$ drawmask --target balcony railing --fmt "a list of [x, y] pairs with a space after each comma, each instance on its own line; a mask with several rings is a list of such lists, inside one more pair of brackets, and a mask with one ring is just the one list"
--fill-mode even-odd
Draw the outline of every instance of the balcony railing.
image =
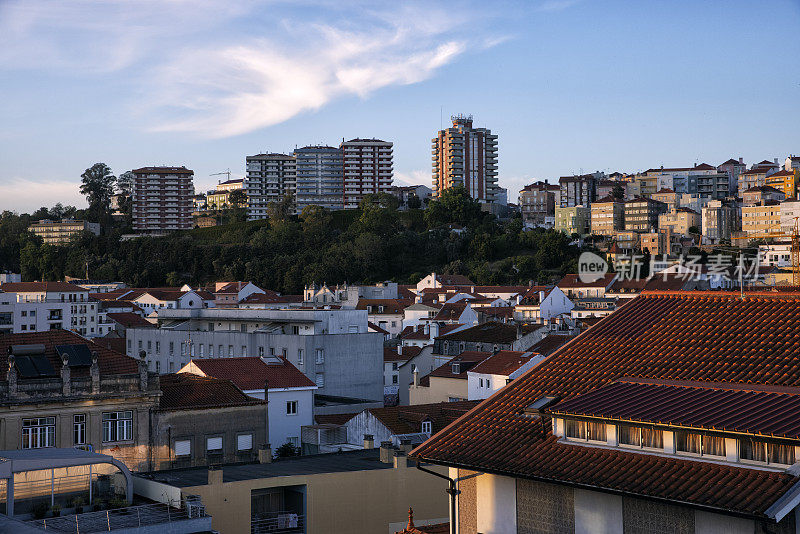
[[257, 517], [251, 518], [251, 534], [279, 534], [300, 533], [305, 532], [305, 516], [289, 512], [284, 511], [265, 514], [261, 514]]
[[205, 508], [201, 505], [178, 508], [160, 503], [102, 511], [92, 512], [30, 521], [26, 522], [43, 530], [58, 533], [71, 533], [80, 534], [132, 529], [150, 525], [157, 525], [210, 517], [205, 512]]

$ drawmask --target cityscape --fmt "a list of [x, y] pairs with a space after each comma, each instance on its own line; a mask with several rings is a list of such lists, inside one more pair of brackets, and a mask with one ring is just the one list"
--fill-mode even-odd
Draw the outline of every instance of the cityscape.
[[[641, 21], [657, 34], [643, 46], [666, 71], [686, 69], [686, 56], [663, 51], [692, 16], [756, 17], [769, 8], [796, 24], [800, 6], [699, 6], [599, 7], [586, 1], [503, 3], [494, 23], [482, 4], [449, 5], [210, 3], [87, 3], [46, 6], [13, 0], [1, 5], [0, 50], [0, 91], [15, 110], [0, 130], [0, 149], [10, 165], [0, 182], [0, 533], [327, 534], [334, 531], [391, 534], [784, 534], [800, 532], [800, 323], [800, 168], [798, 130], [797, 88], [773, 90], [785, 110], [771, 134], [751, 123], [762, 107], [743, 105], [736, 135], [721, 126], [730, 113], [709, 103], [707, 113], [721, 118], [706, 144], [693, 137], [705, 119], [682, 100], [687, 78], [666, 80], [675, 94], [647, 86], [640, 95], [660, 94], [654, 114], [684, 103], [673, 124], [624, 120], [603, 131], [622, 143], [574, 144], [565, 129], [529, 119], [534, 93], [558, 95], [558, 84], [480, 86], [493, 71], [529, 67], [518, 54], [550, 24], [605, 37], [595, 45], [610, 48], [619, 68], [559, 111], [569, 124], [587, 103], [614, 108], [603, 86], [646, 67], [600, 20]], [[91, 119], [65, 118], [73, 112], [91, 114], [83, 98], [41, 134], [65, 143], [60, 149], [44, 148], [25, 179], [16, 169], [26, 156], [24, 112], [36, 123], [45, 119], [15, 86], [37, 92], [37, 77], [74, 69], [53, 94], [96, 94], [82, 83], [129, 82], [150, 61], [165, 87], [135, 114], [165, 121], [148, 127], [144, 145], [134, 122], [104, 125], [92, 157], [75, 168], [75, 149]], [[707, 69], [734, 44], [692, 35], [698, 67]], [[592, 49], [558, 49], [552, 73], [576, 58], [587, 65]], [[425, 89], [437, 119], [419, 124], [412, 103]], [[740, 57], [745, 70], [774, 59], [760, 47]], [[161, 18], [188, 24], [154, 46], [146, 41], [168, 27]], [[130, 24], [130, 41], [118, 42], [103, 25]], [[247, 35], [200, 38], [194, 32], [234, 28]], [[108, 42], [109, 57], [95, 55], [98, 37]], [[34, 176], [43, 167], [62, 177], [57, 180]], [[800, 40], [790, 34], [784, 51], [797, 50]], [[725, 18], [709, 34], [728, 34]], [[16, 61], [38, 57], [26, 72]], [[60, 133], [62, 119], [75, 129]]]

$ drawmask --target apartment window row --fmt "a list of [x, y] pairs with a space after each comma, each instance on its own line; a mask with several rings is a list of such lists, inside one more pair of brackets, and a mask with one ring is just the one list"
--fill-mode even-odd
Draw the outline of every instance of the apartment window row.
[[[22, 419], [22, 449], [31, 449], [55, 447], [56, 425], [56, 416], [46, 416], [44, 417], [28, 418]], [[124, 441], [129, 441], [133, 439], [133, 416], [132, 411], [102, 412], [102, 438], [104, 443], [110, 443]], [[87, 414], [74, 414], [72, 423], [73, 445], [78, 446], [87, 445]]]
[[[766, 442], [749, 438], [736, 438], [736, 455], [739, 461], [758, 464], [786, 466], [794, 464], [796, 455], [794, 445]], [[685, 430], [666, 431], [672, 435], [674, 452], [678, 454], [705, 457], [716, 459], [727, 459], [730, 451], [726, 450], [726, 437]], [[617, 443], [620, 447], [659, 451], [665, 451], [665, 430], [644, 426], [616, 424]], [[584, 421], [572, 419], [564, 419], [564, 434], [568, 441], [580, 441], [598, 444], [609, 444], [608, 429], [609, 425], [601, 421]]]

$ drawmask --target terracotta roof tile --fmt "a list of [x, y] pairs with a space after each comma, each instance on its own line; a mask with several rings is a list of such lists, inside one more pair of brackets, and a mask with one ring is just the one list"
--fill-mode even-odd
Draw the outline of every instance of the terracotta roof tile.
[[281, 357], [276, 357], [280, 364], [266, 363], [259, 357], [237, 357], [232, 358], [196, 359], [191, 361], [207, 376], [229, 380], [245, 391], [259, 389], [263, 390], [265, 382], [267, 379], [270, 388], [314, 387], [315, 383], [306, 376], [287, 360]]
[[461, 401], [457, 402], [447, 402], [406, 406], [399, 406], [369, 409], [368, 411], [394, 434], [421, 433], [421, 422], [426, 421], [432, 421], [432, 434], [438, 432], [476, 406], [479, 401]]
[[417, 355], [422, 349], [421, 347], [413, 346], [402, 347], [402, 354], [398, 354], [396, 348], [384, 347], [384, 362], [402, 361], [406, 361]]
[[448, 334], [440, 335], [439, 338], [446, 341], [460, 341], [490, 343], [501, 343], [505, 344], [512, 343], [518, 339], [517, 332], [517, 326], [496, 322], [486, 322], [469, 328]]
[[[481, 351], [464, 351], [428, 374], [426, 378], [435, 377], [444, 378], [467, 379], [467, 371], [472, 370], [476, 365], [490, 357], [492, 353]], [[454, 373], [454, 364], [457, 364], [458, 373]]]
[[159, 384], [162, 394], [160, 401], [160, 409], [165, 410], [188, 409], [203, 409], [235, 406], [258, 405], [265, 405], [264, 400], [255, 399], [245, 394], [229, 380], [199, 376], [187, 373], [161, 375]]
[[735, 465], [726, 465], [610, 449], [577, 446], [560, 442], [538, 417], [522, 416], [527, 406], [544, 395], [557, 395], [568, 400], [626, 377], [800, 387], [800, 323], [794, 319], [800, 312], [800, 295], [791, 292], [751, 293], [742, 300], [737, 293], [699, 292], [644, 293], [566, 344], [540, 364], [413, 451], [412, 456], [447, 465], [587, 487], [717, 509], [723, 511], [760, 517], [800, 479], [786, 472], [771, 472]]
[[479, 363], [468, 371], [475, 373], [509, 376], [530, 360], [533, 356], [531, 352], [509, 351], [500, 351]]
[[568, 288], [586, 288], [593, 287], [591, 288], [609, 287], [613, 282], [616, 276], [616, 273], [607, 273], [602, 278], [590, 283], [586, 283], [580, 280], [578, 274], [567, 274], [555, 285], [561, 289]]

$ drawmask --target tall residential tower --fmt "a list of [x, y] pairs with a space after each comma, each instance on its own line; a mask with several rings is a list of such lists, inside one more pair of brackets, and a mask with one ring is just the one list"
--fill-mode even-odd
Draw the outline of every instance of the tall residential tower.
[[279, 153], [265, 153], [246, 157], [246, 167], [247, 173], [244, 188], [248, 198], [248, 220], [256, 220], [268, 218], [268, 204], [281, 201], [286, 194], [294, 197], [296, 185], [296, 156]]
[[358, 138], [343, 142], [340, 146], [343, 156], [343, 205], [344, 209], [356, 209], [366, 194], [388, 193], [392, 187], [393, 169], [393, 146], [391, 142], [375, 139], [363, 139]]
[[133, 228], [136, 233], [158, 235], [177, 230], [187, 230], [192, 228], [192, 217], [194, 189], [193, 184], [193, 171], [183, 167], [145, 167], [131, 171], [134, 173], [132, 210]]
[[294, 150], [294, 155], [296, 159], [296, 209], [298, 213], [302, 212], [303, 208], [310, 205], [315, 205], [332, 210], [342, 210], [343, 198], [343, 168], [342, 149], [328, 146], [308, 146]]
[[456, 115], [452, 117], [453, 127], [439, 131], [437, 137], [432, 140], [433, 196], [438, 197], [444, 190], [457, 185], [463, 185], [473, 198], [484, 203], [490, 203], [497, 200], [497, 135], [493, 135], [488, 128], [473, 128], [473, 116]]

